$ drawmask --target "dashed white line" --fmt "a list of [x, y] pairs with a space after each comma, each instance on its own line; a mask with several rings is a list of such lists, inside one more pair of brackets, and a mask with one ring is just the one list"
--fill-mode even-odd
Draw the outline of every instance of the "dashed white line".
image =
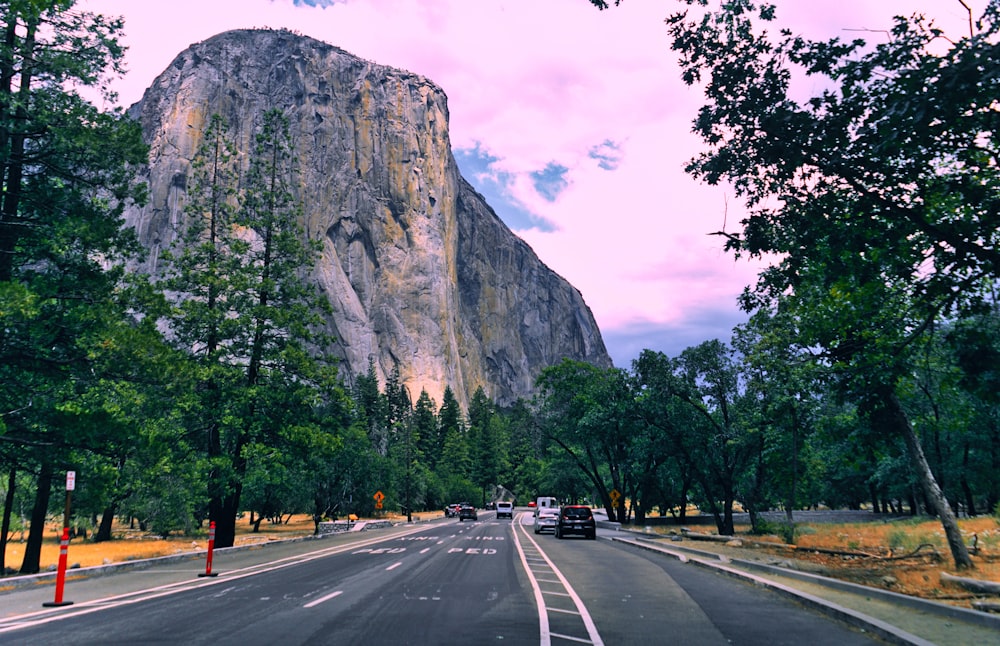
[[344, 592], [339, 590], [314, 600], [308, 603], [303, 606], [305, 608], [310, 608], [336, 597], [342, 594]]
[[386, 571], [390, 571], [402, 565], [402, 562], [396, 562], [386, 568]]

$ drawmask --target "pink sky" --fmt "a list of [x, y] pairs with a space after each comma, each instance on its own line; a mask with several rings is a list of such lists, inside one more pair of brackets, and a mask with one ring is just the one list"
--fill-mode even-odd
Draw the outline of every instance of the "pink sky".
[[[490, 204], [548, 265], [579, 289], [594, 313], [616, 365], [626, 368], [644, 347], [675, 355], [686, 347], [714, 337], [728, 342], [732, 326], [744, 319], [734, 299], [755, 278], [755, 267], [722, 252], [720, 239], [706, 234], [737, 223], [742, 210], [728, 190], [699, 185], [682, 171], [684, 163], [699, 150], [689, 126], [700, 103], [700, 94], [681, 83], [662, 19], [681, 5], [669, 0], [625, 0], [620, 7], [600, 13], [585, 0], [342, 0], [321, 8], [290, 0], [173, 0], [169, 3], [128, 0], [81, 0], [80, 8], [125, 18], [128, 75], [116, 84], [122, 106], [134, 103], [177, 54], [191, 44], [232, 28], [288, 28], [337, 46], [363, 58], [424, 75], [443, 88], [449, 99], [451, 141], [456, 152], [475, 150], [493, 161], [462, 169], [474, 186], [496, 185]], [[967, 14], [958, 0], [777, 0], [779, 17], [794, 30], [815, 37], [862, 35], [844, 29], [887, 29], [892, 15], [924, 12], [957, 38], [967, 33]], [[532, 176], [548, 168], [558, 170], [558, 192], [540, 191]], [[977, 18], [987, 0], [968, 0]], [[604, 169], [595, 153], [611, 154]]]

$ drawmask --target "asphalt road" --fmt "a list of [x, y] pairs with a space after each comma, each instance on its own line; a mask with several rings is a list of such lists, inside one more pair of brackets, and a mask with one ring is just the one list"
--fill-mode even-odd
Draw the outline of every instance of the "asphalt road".
[[515, 520], [497, 520], [491, 512], [480, 512], [478, 522], [448, 520], [314, 541], [248, 554], [216, 557], [216, 578], [198, 578], [196, 564], [174, 565], [68, 582], [65, 595], [74, 605], [24, 612], [41, 592], [34, 588], [0, 594], [0, 644], [394, 644], [693, 644], [870, 644], [870, 637], [762, 589], [615, 542], [532, 534], [529, 515], [515, 514]]

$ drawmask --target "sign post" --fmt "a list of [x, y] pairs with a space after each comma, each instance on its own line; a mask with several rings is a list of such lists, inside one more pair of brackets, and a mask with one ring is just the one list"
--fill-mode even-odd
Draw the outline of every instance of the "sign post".
[[67, 471], [66, 478], [66, 494], [63, 529], [60, 542], [60, 549], [57, 570], [55, 597], [53, 602], [43, 602], [43, 607], [56, 607], [68, 605], [72, 605], [73, 601], [65, 601], [63, 597], [68, 559], [69, 531], [69, 525], [71, 505], [71, 495], [75, 487], [76, 471]]

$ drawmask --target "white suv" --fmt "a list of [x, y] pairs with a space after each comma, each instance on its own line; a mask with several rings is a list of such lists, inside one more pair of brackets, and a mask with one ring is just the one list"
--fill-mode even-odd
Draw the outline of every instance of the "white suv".
[[496, 516], [498, 519], [504, 517], [512, 519], [513, 517], [513, 503], [505, 501], [498, 501], [496, 504]]

